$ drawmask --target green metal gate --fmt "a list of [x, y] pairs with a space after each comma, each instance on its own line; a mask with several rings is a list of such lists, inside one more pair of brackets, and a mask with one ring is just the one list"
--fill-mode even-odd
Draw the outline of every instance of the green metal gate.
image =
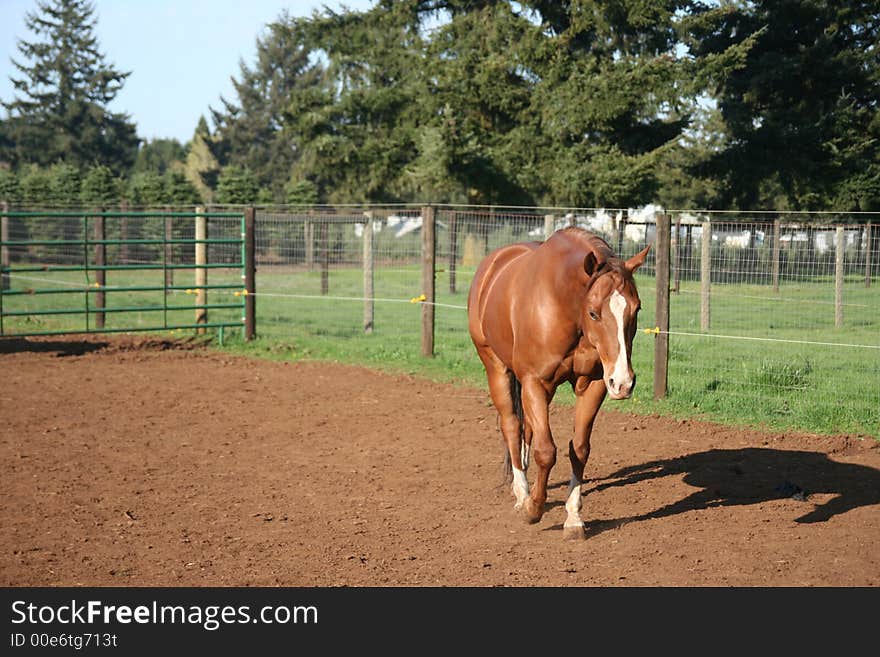
[[[253, 220], [246, 222], [247, 213], [177, 212], [155, 212], [11, 211], [2, 213], [0, 277], [0, 336], [58, 335], [83, 332], [96, 333], [216, 329], [222, 339], [225, 328], [240, 327], [245, 337], [253, 337], [253, 326], [246, 326], [249, 304], [247, 266], [254, 258], [246, 251], [248, 230], [253, 231]], [[209, 304], [207, 294], [215, 298]]]

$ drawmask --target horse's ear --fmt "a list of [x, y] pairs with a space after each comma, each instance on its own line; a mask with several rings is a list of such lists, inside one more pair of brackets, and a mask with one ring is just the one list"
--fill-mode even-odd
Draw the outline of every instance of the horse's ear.
[[626, 261], [625, 261], [624, 265], [627, 270], [632, 273], [643, 264], [652, 245], [649, 244], [646, 248], [635, 255]]
[[600, 263], [595, 253], [591, 251], [585, 256], [583, 265], [585, 273], [589, 276], [592, 276], [604, 263]]

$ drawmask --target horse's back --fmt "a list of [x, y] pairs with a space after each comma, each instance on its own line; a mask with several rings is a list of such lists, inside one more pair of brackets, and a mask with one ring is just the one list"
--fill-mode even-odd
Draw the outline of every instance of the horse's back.
[[508, 245], [497, 249], [486, 256], [478, 266], [469, 292], [468, 303], [469, 327], [472, 338], [477, 346], [486, 343], [485, 322], [488, 318], [491, 324], [498, 324], [497, 317], [492, 322], [492, 315], [497, 316], [500, 308], [509, 308], [514, 301], [512, 296], [513, 288], [512, 283], [527, 257], [536, 251], [542, 242], [524, 242]]
[[562, 359], [576, 340], [576, 321], [578, 309], [572, 305], [585, 277], [583, 266], [585, 254], [593, 252], [601, 262], [613, 255], [607, 243], [596, 235], [579, 228], [568, 228], [556, 232], [547, 241], [517, 243], [500, 248], [486, 256], [477, 268], [468, 299], [469, 331], [478, 351], [488, 348], [510, 369], [515, 364], [538, 371], [555, 368], [555, 359]]

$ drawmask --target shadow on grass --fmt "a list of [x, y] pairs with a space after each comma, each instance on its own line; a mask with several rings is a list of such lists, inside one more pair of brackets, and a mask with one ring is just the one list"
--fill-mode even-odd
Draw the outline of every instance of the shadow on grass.
[[[729, 449], [715, 449], [675, 458], [652, 461], [621, 469], [603, 478], [590, 480], [584, 491], [585, 496], [592, 493], [664, 477], [684, 475], [683, 481], [698, 490], [683, 498], [641, 515], [585, 522], [585, 528], [588, 538], [631, 522], [667, 517], [691, 511], [719, 507], [758, 504], [766, 501], [791, 498], [803, 501], [806, 512], [793, 520], [799, 523], [824, 522], [835, 516], [859, 507], [880, 504], [880, 470], [866, 466], [834, 462], [823, 453], [760, 448]], [[812, 494], [831, 494], [833, 498], [821, 504], [810, 504]]]

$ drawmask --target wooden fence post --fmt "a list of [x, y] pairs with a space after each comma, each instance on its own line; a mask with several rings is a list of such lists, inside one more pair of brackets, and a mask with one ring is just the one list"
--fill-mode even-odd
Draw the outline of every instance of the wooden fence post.
[[[683, 259], [687, 264], [687, 270], [690, 272], [693, 266], [693, 224], [688, 223], [685, 228], [685, 241], [684, 246]], [[692, 274], [689, 274], [688, 278], [692, 280]]]
[[[5, 268], [10, 266], [10, 256], [9, 247], [5, 244], [9, 239], [9, 219], [8, 215], [9, 209], [9, 204], [4, 200], [0, 205], [0, 242], [4, 242], [0, 249], [0, 269]], [[10, 289], [10, 279], [8, 273], [4, 271], [0, 276], [0, 289], [5, 290]]]
[[[105, 217], [101, 214], [104, 208], [98, 208], [94, 226], [94, 239], [96, 242], [94, 252], [96, 284], [101, 290], [95, 293], [95, 308], [101, 310], [105, 308], [106, 294], [103, 289], [106, 285], [106, 248], [104, 241], [106, 240]], [[105, 313], [98, 311], [95, 315], [95, 324], [96, 328], [103, 329], [105, 326]]]
[[422, 304], [422, 335], [421, 340], [423, 357], [433, 357], [434, 352], [435, 302], [435, 262], [436, 252], [434, 208], [430, 206], [422, 207], [422, 238], [421, 242], [422, 260], [422, 293], [425, 298]]
[[870, 220], [866, 223], [866, 248], [865, 271], [865, 287], [870, 287], [872, 275], [871, 269], [872, 265], [872, 224]]
[[314, 233], [314, 223], [311, 219], [304, 222], [304, 234], [305, 264], [310, 271], [314, 266], [314, 242], [315, 238]]
[[[196, 306], [203, 306], [207, 304], [207, 291], [205, 287], [208, 283], [207, 258], [207, 244], [202, 241], [208, 238], [207, 220], [204, 206], [198, 206], [196, 210], [195, 227], [195, 272]], [[195, 313], [195, 324], [205, 324], [208, 320], [207, 308], [196, 308]], [[206, 333], [204, 326], [197, 328], [197, 334], [202, 335]]]
[[772, 256], [772, 283], [774, 292], [779, 292], [780, 278], [780, 264], [781, 242], [781, 222], [778, 218], [773, 221]]
[[706, 331], [710, 330], [710, 301], [711, 279], [711, 234], [712, 230], [710, 221], [703, 221], [702, 226], [701, 249], [701, 330]]
[[546, 240], [550, 238], [555, 231], [555, 215], [551, 214], [544, 215], [544, 239]]
[[844, 271], [845, 235], [843, 226], [836, 226], [835, 256], [835, 328], [842, 328], [843, 324], [843, 293]]
[[244, 274], [246, 295], [245, 300], [245, 340], [250, 341], [256, 337], [256, 299], [255, 295], [256, 269], [255, 226], [255, 207], [249, 207], [245, 209], [244, 257], [244, 264], [245, 270]]
[[325, 216], [319, 225], [319, 233], [318, 238], [320, 247], [321, 269], [321, 295], [327, 296], [329, 292], [329, 269], [330, 253], [329, 222]]
[[364, 312], [364, 330], [365, 334], [371, 334], [373, 331], [374, 319], [374, 267], [373, 244], [373, 211], [368, 211], [364, 213], [365, 221], [363, 233], [363, 268]]
[[656, 230], [657, 234], [655, 255], [656, 289], [655, 326], [661, 331], [655, 335], [654, 356], [654, 383], [653, 391], [655, 400], [663, 399], [667, 396], [668, 374], [669, 329], [670, 275], [670, 218], [667, 214], [657, 215]]
[[457, 217], [458, 213], [455, 209], [448, 212], [449, 220], [448, 219], [449, 231], [449, 260], [448, 264], [449, 274], [449, 292], [456, 295], [457, 259], [457, 248], [458, 232]]
[[617, 236], [616, 253], [619, 257], [623, 258], [623, 243], [624, 243], [626, 227], [628, 219], [628, 210], [622, 210], [621, 215], [617, 223]]
[[681, 213], [676, 214], [675, 228], [671, 243], [674, 255], [672, 263], [674, 273], [673, 278], [672, 291], [677, 294], [680, 292], [681, 262], [681, 257], [682, 251], [680, 243], [681, 227]]

